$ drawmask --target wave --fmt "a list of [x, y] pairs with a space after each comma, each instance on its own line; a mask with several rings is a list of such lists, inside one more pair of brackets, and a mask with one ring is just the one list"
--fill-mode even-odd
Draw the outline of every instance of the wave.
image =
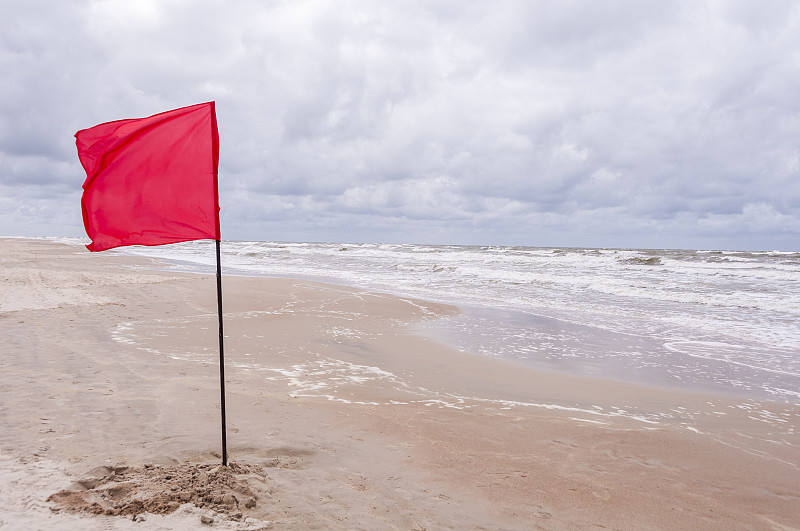
[[662, 265], [661, 258], [657, 257], [650, 257], [646, 258], [640, 257], [635, 257], [626, 259], [622, 261], [629, 264], [638, 265], [649, 265], [647, 266], [656, 265]]

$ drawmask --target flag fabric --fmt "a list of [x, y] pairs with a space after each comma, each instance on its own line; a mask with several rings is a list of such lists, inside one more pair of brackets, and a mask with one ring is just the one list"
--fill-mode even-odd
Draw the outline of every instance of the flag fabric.
[[214, 101], [163, 112], [146, 118], [113, 121], [79, 131], [75, 135], [79, 158], [88, 178], [83, 185], [82, 212], [86, 231], [92, 242], [87, 248], [91, 251], [100, 251], [126, 245], [157, 245], [202, 239], [220, 240], [218, 185], [219, 142]]

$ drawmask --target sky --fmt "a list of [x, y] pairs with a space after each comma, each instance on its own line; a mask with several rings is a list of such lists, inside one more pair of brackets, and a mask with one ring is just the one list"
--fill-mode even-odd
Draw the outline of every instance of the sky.
[[496, 0], [491, 2], [439, 0], [393, 2], [332, 0], [0, 0], [0, 236], [85, 236], [79, 203], [85, 174], [77, 158], [73, 133], [106, 121], [147, 116], [178, 107], [215, 100], [220, 134], [220, 191], [222, 239], [245, 240], [800, 251], [800, 3], [793, 1]]

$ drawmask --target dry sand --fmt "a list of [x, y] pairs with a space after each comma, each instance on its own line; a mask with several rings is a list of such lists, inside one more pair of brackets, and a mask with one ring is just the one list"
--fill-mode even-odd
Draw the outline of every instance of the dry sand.
[[800, 409], [794, 406], [636, 386], [538, 371], [498, 360], [458, 352], [412, 333], [415, 322], [456, 314], [456, 308], [306, 281], [224, 277], [229, 468], [220, 467], [220, 422], [215, 280], [212, 276], [174, 274], [155, 270], [158, 264], [113, 253], [92, 254], [81, 248], [38, 240], [0, 239], [0, 331], [0, 529], [430, 529], [800, 529]]

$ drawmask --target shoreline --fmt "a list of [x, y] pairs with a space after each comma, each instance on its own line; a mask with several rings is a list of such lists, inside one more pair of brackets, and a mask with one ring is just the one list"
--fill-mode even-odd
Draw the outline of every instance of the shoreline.
[[[591, 378], [622, 385], [631, 385], [661, 389], [667, 392], [689, 393], [730, 400], [769, 402], [778, 405], [800, 406], [800, 399], [792, 401], [786, 396], [780, 399], [762, 389], [739, 389], [708, 381], [696, 382], [686, 382], [677, 374], [671, 374], [666, 366], [656, 373], [651, 365], [647, 371], [637, 372], [633, 362], [625, 360], [585, 357], [544, 359], [527, 357], [513, 358], [490, 354], [492, 347], [498, 341], [487, 341], [482, 333], [475, 331], [476, 325], [471, 325], [473, 338], [465, 337], [464, 330], [469, 327], [459, 323], [466, 320], [493, 322], [502, 322], [504, 316], [513, 320], [530, 322], [534, 326], [548, 326], [554, 322], [562, 330], [580, 330], [581, 326], [569, 322], [519, 311], [458, 305], [460, 314], [422, 323], [414, 327], [414, 332], [430, 338], [462, 353], [466, 356], [479, 356], [488, 357], [499, 362], [550, 374]], [[625, 335], [584, 326], [583, 334], [594, 336], [595, 349], [620, 347], [619, 336]], [[654, 347], [662, 347], [657, 341], [644, 338], [635, 338], [642, 349], [647, 342]], [[685, 365], [685, 358], [672, 353], [676, 365]], [[619, 370], [615, 376], [608, 367], [615, 367]], [[705, 359], [704, 362], [713, 364], [712, 360]]]
[[[800, 510], [786, 500], [800, 497], [795, 479], [800, 467], [800, 410], [796, 406], [634, 385], [523, 368], [488, 357], [470, 356], [414, 333], [415, 323], [458, 311], [449, 306], [315, 282], [223, 276], [229, 454], [232, 461], [262, 466], [268, 472], [260, 502], [249, 517], [282, 529], [383, 527], [445, 529], [488, 529], [556, 529], [597, 525], [615, 528], [769, 528], [800, 525]], [[0, 324], [9, 339], [9, 354], [3, 357], [0, 484], [19, 484], [22, 461], [78, 479], [99, 466], [214, 462], [219, 443], [215, 278], [141, 269], [151, 260], [118, 255], [100, 256], [68, 246], [33, 240], [0, 239], [7, 290], [0, 306]], [[18, 517], [54, 527], [75, 515], [52, 513], [46, 499], [58, 489], [0, 499], [0, 523]], [[167, 528], [196, 528], [198, 513], [190, 511], [176, 515]], [[102, 521], [120, 517], [79, 517], [89, 525]]]
[[[751, 312], [742, 314], [723, 297], [705, 313], [697, 313], [704, 304], [694, 305], [689, 314], [699, 319], [697, 327], [681, 325], [672, 296], [661, 300], [657, 294], [638, 293], [634, 286], [629, 296], [651, 296], [668, 306], [666, 315], [658, 316], [647, 310], [641, 321], [628, 312], [633, 306], [619, 298], [607, 300], [602, 288], [583, 301], [595, 310], [564, 313], [565, 300], [556, 304], [562, 311], [547, 311], [547, 304], [512, 302], [503, 299], [519, 289], [505, 282], [480, 294], [473, 283], [456, 273], [460, 268], [449, 255], [440, 262], [450, 265], [437, 270], [439, 260], [432, 257], [417, 259], [414, 252], [395, 255], [385, 249], [375, 255], [355, 250], [354, 263], [339, 250], [326, 251], [311, 244], [275, 244], [254, 242], [236, 247], [235, 242], [223, 258], [224, 274], [314, 281], [376, 291], [458, 306], [462, 311], [461, 316], [425, 323], [419, 330], [463, 352], [517, 360], [541, 370], [568, 373], [679, 390], [693, 390], [743, 399], [747, 398], [800, 405], [798, 375], [791, 360], [797, 354], [765, 339], [766, 322], [752, 327], [751, 334], [743, 333], [737, 323], [760, 319]], [[157, 256], [174, 271], [201, 271], [214, 274], [213, 265], [199, 265], [209, 257], [202, 245], [174, 246], [162, 253], [147, 253], [148, 249], [124, 248], [122, 254]], [[492, 282], [492, 273], [484, 269], [486, 257], [469, 255], [463, 265], [468, 268], [477, 259], [479, 279]], [[520, 263], [507, 263], [500, 268], [521, 279], [526, 275]], [[599, 274], [601, 286], [621, 280], [617, 273]], [[538, 257], [532, 260], [556, 275], [565, 272]], [[616, 258], [605, 265], [613, 272], [621, 263], [630, 268], [631, 259]], [[564, 297], [568, 282], [552, 286], [551, 296]], [[794, 338], [795, 333], [785, 330], [785, 325], [776, 321], [775, 333]], [[427, 289], [418, 284], [427, 279], [442, 287], [442, 291]], [[532, 289], [530, 300], [549, 297], [547, 291]], [[311, 256], [287, 250], [294, 247], [307, 248]], [[635, 276], [651, 268], [639, 266], [630, 272]], [[691, 289], [685, 289], [675, 296], [692, 298]], [[756, 293], [744, 287], [739, 291], [742, 298]], [[674, 269], [662, 281], [677, 281]], [[645, 285], [657, 280], [645, 273]], [[331, 270], [319, 267], [313, 264], [330, 264]], [[362, 258], [375, 267], [363, 267]], [[658, 326], [673, 327], [671, 334]], [[531, 290], [520, 288], [519, 296]], [[622, 310], [620, 316], [608, 310]]]

